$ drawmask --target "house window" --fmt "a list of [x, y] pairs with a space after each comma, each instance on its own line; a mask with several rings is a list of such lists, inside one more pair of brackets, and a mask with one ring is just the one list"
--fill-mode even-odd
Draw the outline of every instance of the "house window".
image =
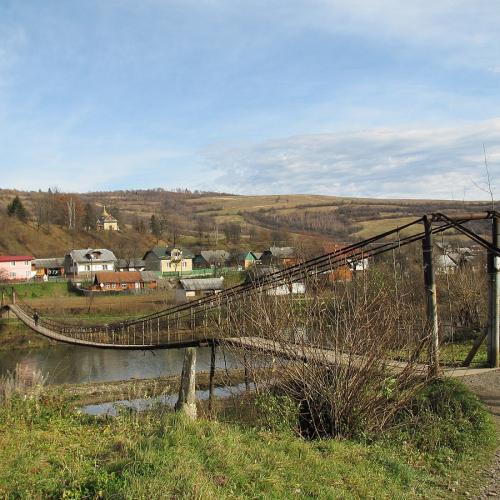
[[126, 289], [127, 288], [127, 284], [126, 283], [122, 283], [121, 286], [122, 289]]
[[15, 272], [11, 272], [10, 274], [11, 278], [15, 278], [16, 277], [16, 273]]
[[16, 264], [16, 263], [14, 260], [12, 263], [12, 266], [15, 266]]
[[25, 261], [25, 265], [29, 265], [29, 261]]
[[116, 284], [114, 283], [111, 285], [112, 289], [116, 289]]
[[85, 265], [85, 269], [86, 271], [90, 271], [91, 270], [91, 266], [89, 265]]
[[186, 267], [187, 263], [186, 261], [182, 261], [182, 267]]
[[108, 270], [108, 265], [107, 264], [103, 264], [102, 268], [104, 269], [102, 270]]

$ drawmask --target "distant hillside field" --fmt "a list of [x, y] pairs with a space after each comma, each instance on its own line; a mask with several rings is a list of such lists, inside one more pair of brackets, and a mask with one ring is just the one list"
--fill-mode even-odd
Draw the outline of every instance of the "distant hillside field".
[[[491, 205], [483, 202], [465, 202], [425, 200], [388, 200], [310, 195], [286, 195], [244, 196], [210, 193], [158, 190], [119, 191], [79, 194], [54, 192], [49, 193], [0, 190], [0, 254], [32, 254], [36, 257], [60, 256], [73, 248], [94, 247], [109, 247], [121, 257], [140, 257], [146, 250], [156, 243], [186, 246], [194, 250], [205, 248], [224, 248], [236, 252], [267, 247], [272, 244], [281, 245], [306, 245], [317, 251], [328, 245], [345, 243], [363, 239], [411, 221], [426, 213], [437, 211], [450, 212], [487, 210]], [[97, 232], [93, 226], [103, 206], [118, 219], [121, 231], [114, 233]], [[28, 213], [24, 219], [7, 215], [7, 207], [17, 195]], [[475, 228], [483, 232], [486, 226], [478, 224]]]

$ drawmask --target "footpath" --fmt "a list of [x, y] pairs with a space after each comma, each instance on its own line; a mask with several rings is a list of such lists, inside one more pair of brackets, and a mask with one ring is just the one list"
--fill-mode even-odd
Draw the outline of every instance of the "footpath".
[[[478, 375], [465, 376], [462, 381], [482, 399], [491, 412], [498, 430], [500, 433], [500, 369], [488, 372]], [[484, 472], [484, 487], [476, 498], [481, 500], [485, 499], [500, 498], [500, 448], [497, 448], [494, 461], [490, 468]]]

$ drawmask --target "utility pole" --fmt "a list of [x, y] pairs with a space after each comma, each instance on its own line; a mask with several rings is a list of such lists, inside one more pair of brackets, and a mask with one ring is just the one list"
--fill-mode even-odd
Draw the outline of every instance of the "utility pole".
[[423, 220], [425, 235], [422, 241], [423, 251], [424, 278], [426, 301], [426, 305], [427, 327], [429, 331], [431, 339], [429, 356], [430, 374], [436, 377], [439, 373], [439, 338], [436, 289], [434, 268], [433, 265], [433, 245], [432, 224], [428, 217], [424, 216]]
[[[492, 368], [499, 367], [499, 299], [500, 293], [499, 264], [500, 258], [496, 256], [493, 252], [488, 251], [487, 260], [488, 282], [488, 346], [487, 353], [488, 365]], [[498, 249], [500, 239], [499, 236], [499, 226], [497, 217], [493, 215], [492, 224], [492, 245]]]

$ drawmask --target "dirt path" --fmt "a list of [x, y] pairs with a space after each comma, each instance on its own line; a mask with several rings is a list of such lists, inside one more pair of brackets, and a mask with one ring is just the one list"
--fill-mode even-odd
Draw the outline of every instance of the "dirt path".
[[[496, 425], [500, 433], [500, 369], [482, 374], [462, 378], [463, 382], [467, 385], [483, 400], [490, 410], [493, 416]], [[500, 498], [500, 448], [497, 449], [495, 459], [489, 470], [485, 472], [485, 487], [477, 497], [479, 499], [483, 499]]]

